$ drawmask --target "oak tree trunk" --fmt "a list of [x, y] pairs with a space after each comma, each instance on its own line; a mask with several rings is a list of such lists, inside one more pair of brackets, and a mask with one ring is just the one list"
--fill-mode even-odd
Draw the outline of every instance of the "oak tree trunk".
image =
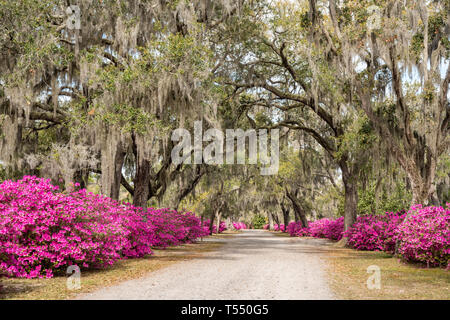
[[344, 231], [348, 230], [355, 222], [357, 217], [358, 192], [357, 185], [357, 170], [350, 171], [347, 165], [347, 161], [341, 161], [339, 164], [342, 171], [342, 178], [344, 186], [344, 223]]
[[280, 223], [279, 224], [279, 219], [277, 214], [271, 213], [273, 219], [276, 224], [279, 225]]
[[118, 147], [120, 148], [117, 152], [115, 157], [114, 166], [115, 164], [114, 175], [114, 179], [112, 184], [111, 185], [110, 195], [107, 195], [113, 199], [117, 200], [119, 199], [121, 182], [122, 176], [122, 169], [126, 153], [125, 152], [122, 147]]
[[220, 212], [218, 212], [217, 217], [217, 226], [216, 233], [219, 234], [220, 222], [221, 217], [222, 213]]
[[303, 229], [308, 227], [308, 222], [306, 216], [306, 214], [295, 195], [290, 192], [286, 189], [286, 194], [292, 203], [294, 211], [295, 216], [299, 218], [300, 219], [296, 221], [301, 221]]
[[211, 236], [213, 233], [213, 228], [215, 216], [215, 212], [213, 211], [212, 210], [210, 217], [209, 233]]
[[358, 199], [357, 186], [352, 182], [348, 181], [344, 183], [345, 194], [344, 211], [344, 231], [348, 230], [355, 222], [357, 217], [357, 207]]
[[282, 201], [280, 205], [282, 210], [283, 215], [283, 219], [284, 225], [285, 227], [283, 232], [287, 232], [287, 226], [289, 222], [289, 212], [290, 210], [284, 206], [283, 202]]
[[135, 190], [134, 191], [133, 202], [134, 206], [137, 206], [145, 208], [147, 207], [147, 202], [150, 197], [150, 172], [151, 166], [149, 161], [144, 159], [145, 160], [137, 161], [137, 166], [136, 173], [134, 181]]
[[267, 212], [267, 214], [269, 222], [269, 230], [273, 230], [274, 229], [274, 225], [273, 220], [271, 213]]

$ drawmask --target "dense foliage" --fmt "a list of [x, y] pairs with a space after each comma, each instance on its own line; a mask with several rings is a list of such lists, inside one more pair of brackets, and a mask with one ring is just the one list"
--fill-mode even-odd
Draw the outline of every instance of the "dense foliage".
[[263, 216], [259, 214], [258, 214], [254, 216], [252, 220], [253, 228], [258, 229], [262, 229], [265, 224], [266, 220], [267, 219]]
[[325, 238], [333, 240], [341, 240], [344, 228], [343, 221], [343, 217], [339, 217], [341, 218], [335, 219], [325, 218], [310, 222], [308, 228], [303, 228], [301, 222], [291, 222], [288, 226], [288, 231], [291, 236], [307, 236], [321, 238]]

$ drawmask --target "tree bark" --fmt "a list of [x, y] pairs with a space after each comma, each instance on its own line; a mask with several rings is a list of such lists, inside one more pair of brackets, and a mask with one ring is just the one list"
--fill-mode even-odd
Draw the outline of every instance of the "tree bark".
[[[411, 205], [422, 204], [428, 204], [428, 201], [435, 191], [434, 185], [431, 183], [434, 179], [434, 174], [431, 173], [431, 168], [415, 168], [411, 167], [406, 170], [411, 186], [412, 194], [412, 198]], [[433, 166], [435, 170], [435, 164], [430, 164]]]
[[221, 217], [222, 213], [219, 211], [217, 214], [217, 226], [216, 233], [219, 234], [220, 222]]
[[134, 191], [133, 202], [134, 206], [138, 206], [140, 207], [147, 208], [147, 202], [150, 197], [150, 172], [151, 166], [149, 161], [144, 159], [136, 162], [137, 166], [135, 179], [134, 180], [134, 184], [135, 188]]
[[213, 229], [214, 221], [216, 213], [217, 212], [212, 211], [210, 217], [209, 233], [211, 236], [213, 233]]
[[301, 221], [301, 217], [298, 211], [294, 210], [294, 219], [296, 222]]
[[341, 163], [342, 175], [344, 186], [345, 193], [344, 198], [345, 196], [344, 205], [344, 231], [348, 230], [354, 223], [356, 221], [357, 215], [358, 192], [357, 187], [356, 178], [355, 174], [351, 174], [346, 164]]
[[111, 186], [110, 195], [107, 195], [113, 199], [118, 200], [120, 195], [120, 191], [122, 176], [122, 169], [126, 153], [121, 146], [118, 146], [118, 149], [116, 154], [114, 163], [115, 167], [114, 172], [114, 180]]
[[284, 205], [283, 200], [280, 204], [282, 211], [283, 215], [283, 219], [284, 225], [285, 227], [283, 232], [287, 232], [287, 226], [289, 222], [289, 208], [286, 208]]
[[306, 216], [306, 214], [298, 201], [294, 195], [291, 192], [290, 193], [286, 187], [286, 193], [287, 197], [291, 200], [296, 217], [299, 217], [303, 228], [307, 228], [308, 226], [308, 222]]
[[275, 223], [279, 226], [280, 222], [279, 224], [279, 219], [277, 214], [275, 214], [271, 213], [273, 219]]
[[86, 172], [82, 171], [77, 171], [74, 176], [74, 182], [76, 182], [80, 184], [80, 189], [85, 189], [87, 186], [88, 179], [89, 175], [89, 173], [87, 170]]
[[274, 225], [273, 220], [271, 213], [267, 212], [267, 214], [269, 222], [269, 230], [273, 230], [274, 229]]

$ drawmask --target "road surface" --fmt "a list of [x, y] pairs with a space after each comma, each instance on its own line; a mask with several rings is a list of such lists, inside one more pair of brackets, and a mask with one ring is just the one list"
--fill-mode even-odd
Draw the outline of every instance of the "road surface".
[[153, 300], [166, 299], [212, 300], [293, 299], [336, 299], [328, 286], [323, 265], [324, 261], [320, 258], [320, 247], [327, 244], [321, 239], [305, 239], [277, 236], [270, 232], [259, 230], [245, 230], [235, 235], [221, 240], [225, 242], [217, 251], [207, 253], [201, 257], [175, 264], [152, 273], [143, 278], [132, 280], [91, 293], [79, 296], [78, 299], [149, 299]]

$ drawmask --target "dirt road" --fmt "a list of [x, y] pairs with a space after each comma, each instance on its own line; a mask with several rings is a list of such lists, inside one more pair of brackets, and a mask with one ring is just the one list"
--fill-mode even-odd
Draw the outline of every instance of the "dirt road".
[[216, 300], [255, 299], [335, 299], [327, 284], [318, 246], [326, 245], [319, 239], [302, 239], [277, 236], [270, 232], [258, 230], [244, 230], [243, 232], [223, 240], [225, 244], [218, 251], [209, 253], [199, 258], [175, 264], [167, 268], [155, 272], [146, 277], [129, 281], [88, 294], [82, 295], [78, 299], [211, 299]]

